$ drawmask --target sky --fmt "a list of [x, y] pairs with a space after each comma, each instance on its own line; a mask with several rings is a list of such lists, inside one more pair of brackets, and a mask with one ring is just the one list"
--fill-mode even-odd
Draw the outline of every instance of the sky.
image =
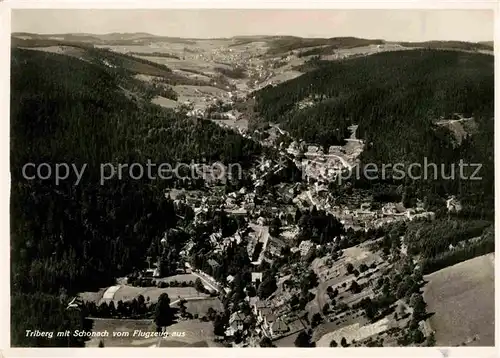
[[49, 9], [13, 9], [11, 20], [12, 32], [25, 32], [45, 34], [66, 33], [85, 33], [102, 34], [114, 32], [145, 32], [157, 35], [192, 38], [213, 38], [249, 35], [289, 35], [305, 37], [336, 37], [347, 36], [394, 41], [456, 40], [476, 42], [493, 40], [494, 14], [491, 10], [358, 10], [301, 10], [245, 9], [233, 10], [211, 9], [143, 9], [108, 10], [96, 9], [92, 10], [70, 9], [59, 10]]

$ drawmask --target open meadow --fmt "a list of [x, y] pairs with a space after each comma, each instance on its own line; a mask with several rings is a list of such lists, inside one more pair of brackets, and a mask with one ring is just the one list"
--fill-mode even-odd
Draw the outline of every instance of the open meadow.
[[432, 328], [435, 332], [437, 346], [458, 346], [464, 344], [468, 346], [491, 346], [495, 345], [494, 336], [495, 331], [494, 322], [495, 315], [494, 282], [494, 254], [488, 254], [452, 266], [433, 273], [424, 278], [428, 282], [424, 289], [424, 298], [428, 306], [427, 311], [432, 314], [430, 321]]
[[166, 337], [160, 340], [160, 347], [183, 347], [187, 346], [198, 347], [217, 347], [218, 345], [214, 343], [214, 339], [213, 326], [212, 322], [204, 322], [197, 320], [188, 320], [179, 322], [168, 327], [167, 330], [170, 334]]
[[[156, 330], [155, 325], [151, 320], [103, 319], [93, 320], [93, 325], [92, 332], [109, 332], [109, 337], [96, 337], [91, 339], [86, 342], [86, 347], [98, 347], [100, 341], [102, 341], [105, 347], [127, 347], [131, 346], [142, 347], [148, 347], [156, 342], [158, 340], [138, 337], [133, 336], [135, 330], [140, 330], [144, 332], [153, 332]], [[113, 335], [113, 332], [120, 335], [120, 337]]]
[[114, 295], [113, 300], [115, 303], [120, 300], [124, 301], [131, 300], [138, 297], [139, 295], [143, 295], [145, 298], [149, 297], [152, 304], [158, 301], [158, 297], [163, 293], [167, 293], [172, 303], [180, 298], [204, 297], [208, 296], [199, 292], [193, 287], [169, 287], [165, 288], [149, 287], [137, 287], [124, 285], [119, 288]]

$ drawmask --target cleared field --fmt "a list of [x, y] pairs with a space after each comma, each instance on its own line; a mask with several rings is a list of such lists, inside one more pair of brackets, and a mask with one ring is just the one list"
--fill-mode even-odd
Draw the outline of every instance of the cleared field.
[[326, 334], [317, 341], [317, 347], [329, 347], [330, 341], [335, 340], [339, 344], [342, 338], [345, 337], [348, 344], [354, 340], [359, 341], [378, 334], [385, 331], [390, 328], [390, 323], [389, 319], [385, 318], [381, 320], [369, 325], [362, 326], [358, 323], [344, 327], [332, 332]]
[[166, 288], [146, 287], [137, 287], [124, 285], [119, 288], [114, 295], [113, 299], [115, 303], [120, 300], [124, 301], [131, 300], [135, 298], [139, 295], [143, 295], [145, 298], [149, 296], [151, 304], [158, 301], [158, 297], [163, 293], [167, 293], [169, 297], [172, 302], [180, 298], [201, 297], [207, 297], [207, 295], [199, 293], [197, 290], [192, 287], [170, 287]]
[[[158, 341], [155, 339], [148, 339], [137, 337], [133, 337], [134, 330], [141, 330], [144, 332], [154, 332], [156, 329], [154, 323], [150, 322], [134, 320], [126, 320], [110, 319], [108, 320], [98, 320], [94, 321], [92, 332], [109, 332], [109, 337], [93, 338], [86, 342], [86, 347], [98, 347], [99, 341], [103, 341], [105, 347], [127, 347], [131, 346], [144, 347], [148, 347]], [[113, 337], [113, 332], [129, 332], [129, 337]]]
[[[189, 320], [176, 323], [168, 327], [169, 336], [161, 339], [157, 337], [147, 337], [146, 334], [151, 334], [157, 331], [153, 321], [137, 320], [105, 319], [94, 321], [92, 332], [108, 332], [108, 337], [96, 337], [91, 339], [86, 342], [86, 347], [97, 347], [102, 339], [105, 347], [150, 347], [154, 346], [167, 347], [219, 347], [220, 345], [214, 342], [213, 326], [212, 322], [204, 322], [197, 320]], [[121, 336], [114, 336], [113, 332]], [[138, 330], [142, 334], [137, 334]]]
[[269, 79], [265, 84], [278, 84], [295, 78], [303, 74], [304, 73], [297, 71], [292, 70], [284, 72], [283, 72], [276, 75]]
[[222, 303], [219, 299], [214, 297], [215, 298], [211, 298], [196, 300], [192, 300], [185, 303], [186, 308], [189, 313], [193, 314], [197, 314], [201, 317], [205, 316], [210, 308], [214, 309], [214, 310], [219, 312], [223, 312], [224, 308]]
[[212, 322], [204, 322], [197, 320], [187, 320], [172, 325], [167, 328], [167, 330], [171, 335], [160, 340], [160, 347], [177, 347], [186, 346], [209, 347], [214, 347], [219, 346], [214, 343], [213, 325]]
[[440, 346], [458, 346], [464, 343], [471, 346], [494, 346], [494, 319], [495, 315], [494, 288], [494, 254], [488, 254], [452, 266], [433, 273], [425, 277], [428, 282], [424, 288], [424, 298], [428, 306], [427, 311], [434, 314], [430, 319], [431, 327], [435, 330], [436, 344]]
[[192, 97], [199, 97], [205, 95], [218, 96], [222, 96], [227, 95], [227, 92], [215, 87], [209, 86], [200, 86], [182, 85], [178, 85], [173, 87], [176, 92], [181, 96]]
[[195, 282], [198, 277], [192, 274], [181, 274], [177, 275], [164, 278], [159, 279], [155, 279], [158, 281], [171, 282], [175, 281], [180, 282], [188, 282], [192, 281]]
[[174, 90], [178, 95], [178, 102], [183, 103], [189, 101], [193, 103], [195, 109], [204, 109], [214, 99], [223, 98], [228, 96], [227, 92], [218, 88], [210, 86], [203, 86], [181, 85], [172, 86]]
[[372, 323], [363, 315], [342, 313], [342, 314], [336, 316], [336, 321], [323, 323], [316, 327], [313, 331], [312, 340], [316, 342], [320, 339], [325, 335], [343, 328], [358, 324], [359, 327]]
[[74, 47], [70, 46], [48, 46], [46, 47], [40, 47], [30, 48], [31, 50], [35, 50], [59, 54], [63, 54], [69, 56], [78, 58], [82, 58], [85, 54], [85, 50], [81, 48]]
[[103, 288], [96, 292], [89, 291], [80, 293], [77, 295], [84, 301], [99, 303], [103, 296], [107, 288]]
[[247, 130], [248, 128], [248, 120], [244, 118], [243, 118], [235, 120], [233, 119], [216, 120], [218, 119], [211, 120], [214, 122], [220, 124], [218, 125], [222, 125], [239, 130], [237, 129]]
[[295, 345], [294, 343], [300, 332], [298, 332], [293, 334], [277, 340], [272, 343], [278, 347], [295, 347]]
[[160, 106], [168, 108], [173, 108], [177, 107], [179, 103], [178, 102], [164, 97], [158, 96], [154, 98], [153, 98], [151, 102], [154, 104], [160, 105]]
[[465, 137], [469, 134], [474, 133], [477, 129], [477, 124], [472, 118], [470, 119], [452, 120], [448, 120], [438, 121], [437, 124], [445, 127], [449, 129], [449, 130], [455, 138], [459, 145]]
[[163, 348], [167, 347], [171, 348], [180, 347], [198, 347], [205, 348], [209, 347], [209, 344], [205, 341], [201, 341], [195, 342], [191, 344], [180, 341], [174, 340], [162, 340], [160, 343], [159, 347], [163, 347]]

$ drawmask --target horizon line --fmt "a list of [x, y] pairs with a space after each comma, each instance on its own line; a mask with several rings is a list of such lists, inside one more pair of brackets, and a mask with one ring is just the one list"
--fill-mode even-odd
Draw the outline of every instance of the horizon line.
[[20, 34], [50, 36], [78, 35], [85, 35], [102, 36], [118, 34], [125, 35], [143, 34], [154, 37], [160, 37], [176, 39], [193, 40], [219, 40], [224, 39], [247, 38], [266, 38], [264, 37], [273, 38], [286, 37], [291, 38], [314, 39], [324, 39], [347, 38], [352, 38], [370, 40], [378, 40], [386, 42], [401, 43], [401, 42], [414, 43], [439, 42], [453, 42], [476, 43], [494, 43], [494, 40], [469, 41], [465, 40], [428, 40], [420, 41], [398, 40], [388, 40], [381, 38], [374, 38], [351, 36], [335, 36], [331, 37], [315, 36], [279, 35], [264, 35], [260, 34], [252, 35], [236, 35], [229, 37], [186, 37], [163, 35], [156, 34], [148, 32], [136, 31], [138, 32], [112, 32], [102, 33], [80, 32], [50, 33], [36, 32], [17, 31], [15, 32], [11, 32], [11, 36], [18, 34]]

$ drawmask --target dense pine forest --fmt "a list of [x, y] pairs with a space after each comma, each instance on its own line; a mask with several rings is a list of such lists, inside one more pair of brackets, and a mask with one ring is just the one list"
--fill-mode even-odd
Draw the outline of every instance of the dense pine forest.
[[[331, 145], [341, 145], [349, 134], [348, 125], [358, 124], [357, 137], [365, 140], [366, 146], [361, 158], [363, 163], [374, 163], [378, 165], [389, 163], [423, 163], [424, 157], [431, 163], [444, 164], [447, 169], [462, 158], [465, 163], [482, 163], [481, 180], [425, 181], [405, 183], [408, 192], [422, 197], [426, 194], [448, 195], [457, 194], [481, 217], [492, 215], [493, 201], [493, 127], [494, 91], [493, 56], [474, 53], [424, 49], [380, 53], [359, 58], [336, 61], [324, 61], [314, 58], [305, 65], [310, 71], [290, 81], [255, 92], [255, 110], [261, 115], [254, 125], [264, 122], [278, 123], [295, 137], [327, 148]], [[438, 120], [453, 119], [456, 114], [473, 118], [478, 128], [458, 143], [447, 128], [436, 124]], [[305, 103], [301, 108], [299, 102]]]
[[[173, 201], [164, 196], [164, 188], [188, 184], [162, 180], [113, 179], [99, 185], [99, 163], [145, 163], [149, 159], [154, 163], [190, 162], [196, 160], [248, 163], [261, 151], [257, 144], [207, 121], [193, 121], [171, 111], [129, 98], [122, 89], [126, 82], [126, 73], [118, 75], [109, 68], [60, 55], [27, 50], [12, 49], [11, 101], [11, 236], [12, 344], [16, 346], [39, 346], [35, 338], [25, 337], [25, 330], [35, 328], [49, 331], [81, 328], [83, 321], [78, 317], [68, 318], [64, 310], [68, 296], [87, 289], [96, 289], [113, 283], [113, 279], [145, 265], [144, 258], [153, 241], [159, 241], [165, 231], [178, 225], [184, 212], [174, 208]], [[53, 178], [45, 180], [25, 180], [22, 175], [22, 166], [27, 163], [72, 163], [79, 167], [88, 164], [81, 182], [76, 187], [74, 177], [56, 184]], [[64, 338], [50, 341], [55, 345], [83, 345], [81, 340]]]

